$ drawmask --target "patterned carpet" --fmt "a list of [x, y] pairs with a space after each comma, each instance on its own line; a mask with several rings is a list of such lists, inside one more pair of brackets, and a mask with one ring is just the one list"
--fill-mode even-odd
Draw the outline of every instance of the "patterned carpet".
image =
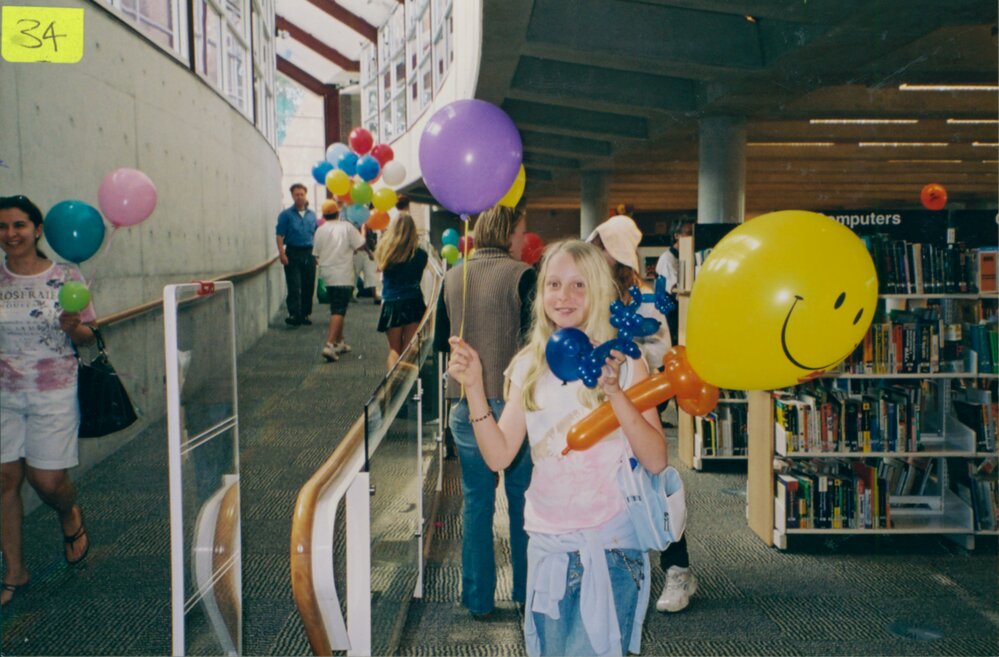
[[[745, 466], [736, 463], [722, 464], [710, 471], [694, 472], [682, 467], [675, 455], [675, 435], [671, 435], [671, 462], [679, 468], [686, 482], [690, 517], [687, 532], [691, 564], [699, 580], [699, 589], [687, 610], [677, 614], [649, 613], [643, 633], [643, 655], [999, 655], [999, 562], [994, 538], [978, 539], [978, 549], [969, 553], [940, 537], [870, 536], [831, 540], [802, 536], [785, 552], [765, 546], [748, 528], [745, 519]], [[495, 519], [495, 547], [500, 568], [497, 612], [487, 622], [473, 620], [460, 604], [461, 558], [461, 501], [458, 461], [448, 460], [438, 529], [426, 573], [426, 596], [412, 605], [399, 651], [400, 655], [524, 655], [521, 625], [511, 599], [505, 501], [503, 497]], [[663, 575], [654, 559], [652, 593], [657, 597], [663, 586]]]
[[[688, 488], [690, 555], [701, 585], [688, 610], [677, 615], [649, 614], [644, 633], [644, 655], [999, 655], [999, 563], [995, 539], [979, 539], [978, 550], [967, 553], [941, 537], [871, 537], [828, 540], [800, 536], [786, 553], [764, 546], [747, 528], [744, 515], [745, 474], [737, 464], [695, 474], [680, 467]], [[247, 655], [306, 655], [311, 653], [291, 595], [288, 566], [290, 520], [298, 488], [334, 448], [383, 372], [386, 343], [374, 330], [378, 308], [363, 300], [348, 311], [347, 338], [355, 349], [333, 365], [320, 361], [324, 327], [273, 328], [239, 360], [242, 507], [243, 511], [243, 648]], [[32, 587], [2, 614], [3, 655], [164, 655], [170, 652], [169, 579], [165, 426], [160, 422], [76, 482], [93, 546], [84, 565], [71, 569], [64, 563], [56, 519], [46, 507], [29, 514], [25, 522], [25, 550], [32, 577]], [[397, 565], [415, 563], [411, 508], [402, 504], [393, 514], [392, 484], [409, 486], [416, 479], [400, 476], [389, 456], [404, 444], [416, 411], [409, 403], [405, 432], [386, 437], [384, 467], [372, 466], [376, 483], [373, 564], [397, 564], [374, 572], [374, 650], [405, 655], [522, 655], [522, 634], [510, 596], [509, 546], [503, 537], [505, 507], [497, 513], [497, 550], [500, 567], [498, 611], [486, 622], [472, 621], [460, 605], [461, 502], [457, 460], [448, 460], [424, 581], [424, 598], [411, 602], [404, 625], [394, 621], [415, 581], [415, 571]], [[662, 588], [663, 573], [653, 568], [653, 595]], [[425, 461], [433, 469], [432, 446], [425, 442]]]

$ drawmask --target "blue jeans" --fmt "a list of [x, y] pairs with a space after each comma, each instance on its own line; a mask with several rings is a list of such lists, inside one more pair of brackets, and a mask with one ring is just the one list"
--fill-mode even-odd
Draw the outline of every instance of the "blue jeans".
[[[580, 610], [580, 592], [583, 569], [578, 552], [571, 552], [569, 558], [565, 596], [559, 603], [560, 618], [556, 620], [540, 612], [532, 612], [540, 640], [541, 655], [594, 655], [595, 651], [591, 645], [582, 621]], [[631, 637], [639, 591], [643, 578], [644, 562], [642, 552], [634, 549], [609, 549], [605, 551], [622, 642], [620, 655], [627, 655]]]
[[[449, 424], [457, 447], [461, 468], [463, 503], [462, 582], [462, 603], [474, 614], [484, 614], [493, 610], [496, 581], [496, 572], [493, 539], [493, 519], [495, 508], [496, 475], [486, 464], [478, 448], [470, 421], [467, 402], [461, 399], [451, 406]], [[525, 599], [527, 571], [527, 535], [524, 529], [524, 515], [525, 493], [530, 481], [533, 467], [528, 443], [526, 439], [518, 454], [504, 472], [505, 491], [508, 500], [509, 514], [511, 558], [513, 569], [513, 600], [523, 603]], [[488, 402], [495, 418], [500, 418], [504, 405], [504, 401], [492, 399]]]

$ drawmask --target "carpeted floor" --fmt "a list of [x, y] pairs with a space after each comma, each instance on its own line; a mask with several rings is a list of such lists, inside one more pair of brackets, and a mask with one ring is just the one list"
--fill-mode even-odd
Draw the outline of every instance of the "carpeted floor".
[[[943, 538], [922, 536], [864, 537], [793, 541], [786, 552], [765, 546], [748, 528], [745, 519], [745, 465], [733, 463], [702, 472], [689, 471], [675, 457], [675, 435], [670, 435], [671, 461], [680, 469], [686, 483], [690, 515], [687, 532], [691, 563], [700, 585], [687, 610], [677, 614], [648, 613], [643, 635], [643, 655], [999, 655], [999, 564], [995, 538], [978, 539], [978, 549], [970, 554]], [[501, 502], [495, 518], [496, 547], [499, 562], [498, 611], [487, 621], [473, 620], [460, 604], [461, 556], [461, 496], [457, 461], [448, 461], [438, 530], [426, 574], [426, 597], [413, 603], [398, 653], [404, 655], [524, 655], [521, 625], [511, 599], [505, 500]], [[657, 597], [663, 586], [663, 575], [654, 559], [652, 594]]]

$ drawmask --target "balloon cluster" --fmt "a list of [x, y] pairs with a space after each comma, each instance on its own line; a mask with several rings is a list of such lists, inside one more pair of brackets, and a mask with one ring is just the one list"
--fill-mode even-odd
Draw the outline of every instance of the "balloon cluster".
[[[374, 144], [374, 139], [369, 131], [361, 127], [355, 127], [349, 134], [348, 145], [338, 142], [331, 144], [326, 151], [326, 159], [318, 162], [313, 166], [312, 174], [317, 183], [324, 185], [344, 207], [343, 213], [346, 218], [358, 227], [364, 224], [374, 230], [384, 230], [389, 224], [388, 210], [395, 206], [398, 200], [397, 194], [390, 186], [401, 184], [406, 178], [405, 166], [395, 160], [392, 148], [386, 144]], [[381, 181], [387, 186], [373, 190], [372, 185]], [[375, 210], [369, 210], [369, 203]]]
[[43, 230], [47, 242], [58, 255], [66, 260], [79, 264], [95, 255], [104, 241], [106, 229], [101, 214], [111, 223], [113, 229], [137, 225], [150, 216], [155, 208], [157, 200], [156, 187], [146, 174], [135, 169], [121, 168], [107, 174], [102, 181], [98, 190], [98, 201], [100, 212], [91, 205], [79, 200], [66, 200], [55, 204], [48, 212], [43, 223]]
[[603, 366], [612, 349], [632, 358], [641, 358], [641, 351], [632, 338], [653, 335], [661, 327], [657, 319], [640, 316], [637, 312], [641, 304], [641, 296], [638, 287], [631, 287], [632, 302], [626, 305], [618, 299], [611, 304], [611, 325], [617, 329], [617, 337], [594, 348], [585, 332], [575, 328], [562, 328], [554, 332], [546, 345], [546, 359], [550, 370], [564, 383], [580, 380], [589, 388], [595, 388]]
[[442, 244], [441, 255], [448, 265], [455, 265], [461, 259], [462, 254], [469, 253], [469, 258], [473, 249], [474, 239], [472, 235], [464, 236], [460, 236], [458, 231], [453, 228], [448, 228], [442, 232], [441, 240]]

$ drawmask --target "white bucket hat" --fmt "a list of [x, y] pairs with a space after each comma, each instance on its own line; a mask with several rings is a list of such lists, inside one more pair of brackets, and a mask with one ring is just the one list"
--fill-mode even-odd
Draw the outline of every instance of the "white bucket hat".
[[588, 237], [586, 241], [591, 242], [599, 235], [606, 251], [618, 262], [632, 268], [638, 275], [642, 273], [638, 262], [637, 249], [643, 236], [633, 219], [625, 215], [617, 215], [610, 218], [598, 226]]

